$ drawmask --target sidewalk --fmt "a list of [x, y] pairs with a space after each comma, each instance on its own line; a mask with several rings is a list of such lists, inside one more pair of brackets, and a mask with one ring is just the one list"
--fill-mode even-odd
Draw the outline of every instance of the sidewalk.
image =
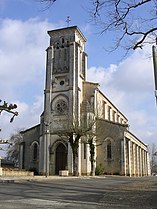
[[0, 177], [0, 183], [12, 183], [16, 182], [31, 181], [45, 181], [54, 180], [58, 179], [56, 180], [72, 179], [77, 178], [83, 179], [87, 178], [85, 179], [96, 178], [107, 178], [104, 176], [47, 176], [49, 177], [43, 176], [30, 176], [12, 177], [7, 176], [5, 177]]

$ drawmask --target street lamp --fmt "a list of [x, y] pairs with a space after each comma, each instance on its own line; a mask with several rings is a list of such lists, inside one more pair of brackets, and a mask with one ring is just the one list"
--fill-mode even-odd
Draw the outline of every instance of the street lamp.
[[45, 176], [48, 177], [49, 173], [49, 168], [48, 170], [49, 163], [49, 159], [48, 161], [49, 157], [49, 145], [48, 141], [49, 139], [48, 134], [50, 133], [49, 128], [50, 122], [44, 122], [44, 124], [46, 128], [45, 133], [46, 134], [45, 141], [46, 139], [45, 146], [45, 165], [46, 163], [45, 168]]

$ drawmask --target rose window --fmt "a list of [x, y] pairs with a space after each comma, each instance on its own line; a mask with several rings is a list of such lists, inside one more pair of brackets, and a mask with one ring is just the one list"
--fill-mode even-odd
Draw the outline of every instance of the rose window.
[[65, 101], [63, 100], [59, 100], [56, 102], [55, 109], [57, 113], [62, 114], [66, 112], [67, 110], [67, 105]]

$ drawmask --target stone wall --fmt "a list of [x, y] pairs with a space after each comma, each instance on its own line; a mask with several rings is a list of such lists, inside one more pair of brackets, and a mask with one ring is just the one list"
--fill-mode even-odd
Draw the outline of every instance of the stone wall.
[[[20, 145], [23, 146], [23, 153], [20, 153], [22, 160], [20, 160], [20, 169], [24, 169], [36, 172], [37, 174], [39, 170], [39, 144], [40, 126], [38, 125], [36, 126], [35, 126], [22, 132], [21, 133], [23, 137], [23, 143]], [[34, 151], [34, 146], [36, 143], [36, 147], [37, 146], [35, 151], [37, 152], [35, 156]], [[21, 165], [22, 164], [24, 165]]]
[[[121, 155], [121, 140], [123, 139], [124, 135], [124, 130], [127, 128], [123, 126], [122, 125], [113, 123], [108, 121], [103, 120], [99, 120], [97, 124], [97, 132], [98, 136], [97, 139], [97, 153], [96, 164], [97, 166], [101, 165], [104, 169], [104, 173], [109, 174], [122, 174]], [[107, 153], [110, 151], [107, 151], [107, 146], [111, 146], [111, 153]]]
[[15, 170], [10, 170], [0, 169], [0, 176], [15, 177], [19, 177], [30, 176], [34, 176], [34, 172], [27, 171]]

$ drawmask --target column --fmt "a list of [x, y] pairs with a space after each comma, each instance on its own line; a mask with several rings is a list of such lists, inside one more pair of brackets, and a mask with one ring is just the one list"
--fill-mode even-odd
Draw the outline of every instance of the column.
[[[19, 146], [19, 169], [23, 169], [24, 161], [24, 143], [21, 143]], [[0, 165], [0, 167], [1, 167], [1, 166]]]
[[145, 167], [144, 154], [144, 150], [142, 148], [142, 175], [145, 176]]
[[148, 176], [152, 175], [151, 174], [150, 164], [149, 155], [147, 151], [147, 162], [148, 172]]
[[133, 173], [134, 177], [136, 173], [136, 156], [135, 147], [135, 143], [132, 142], [133, 156]]
[[145, 170], [145, 174], [147, 177], [148, 173], [147, 160], [146, 152], [145, 150], [144, 153], [144, 158]]
[[46, 175], [46, 168], [47, 162], [46, 164], [47, 156], [47, 150], [46, 152], [47, 148], [46, 150], [47, 140], [47, 134], [45, 133], [43, 138], [44, 140], [43, 146], [44, 144], [43, 151], [43, 175]]
[[146, 151], [144, 149], [144, 175], [147, 176], [147, 168], [146, 155]]
[[81, 142], [79, 141], [78, 154], [78, 175], [81, 176]]
[[124, 154], [124, 175], [126, 176], [127, 175], [126, 166], [126, 138], [124, 136], [124, 148], [123, 146]]
[[44, 146], [43, 149], [43, 156], [40, 156], [40, 158], [43, 157], [43, 172], [42, 172], [46, 177], [49, 176], [49, 158], [50, 156], [49, 151], [50, 141], [50, 137], [49, 124], [44, 123], [46, 124], [44, 124], [45, 126], [44, 133], [45, 131], [43, 138], [44, 141], [43, 146]]
[[149, 170], [149, 168], [147, 156], [147, 151], [145, 151], [145, 158], [146, 170], [146, 174], [148, 177], [149, 174], [148, 168]]
[[121, 156], [120, 163], [121, 169], [120, 167], [121, 171], [121, 175], [125, 175], [124, 172], [124, 139], [122, 139], [121, 142]]
[[[87, 175], [90, 175], [91, 170], [91, 166], [90, 155], [90, 151], [89, 144], [86, 144], [86, 171]], [[96, 147], [95, 148], [96, 150]]]
[[137, 169], [136, 173], [138, 177], [139, 175], [139, 148], [137, 144], [136, 151], [136, 171]]
[[140, 160], [139, 159], [139, 163], [140, 167], [139, 165], [140, 172], [140, 176], [142, 176], [142, 150], [140, 146], [139, 148], [139, 152], [140, 150], [139, 154]]
[[68, 168], [69, 174], [71, 174], [72, 176], [73, 170], [73, 159], [72, 161], [73, 157], [72, 155], [72, 151], [69, 141], [68, 143]]
[[46, 176], [49, 176], [50, 164], [50, 154], [49, 150], [50, 144], [50, 130], [47, 130], [47, 137], [46, 141], [47, 139], [46, 146]]
[[132, 175], [132, 171], [131, 158], [131, 142], [129, 139], [128, 144], [128, 165], [129, 175], [131, 176]]

